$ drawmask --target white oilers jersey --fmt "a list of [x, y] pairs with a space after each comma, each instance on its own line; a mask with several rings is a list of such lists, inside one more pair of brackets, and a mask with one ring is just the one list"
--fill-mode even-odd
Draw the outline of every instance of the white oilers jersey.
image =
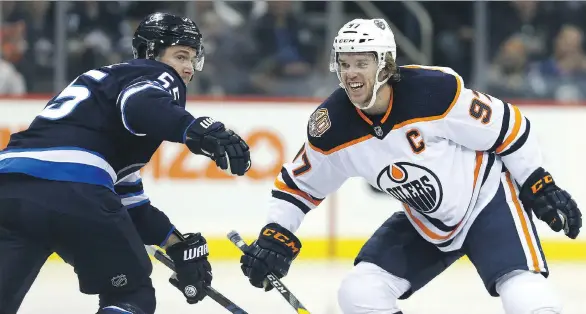
[[501, 181], [501, 172], [508, 171], [520, 186], [541, 163], [541, 156], [528, 119], [523, 116], [517, 107], [491, 96], [466, 88], [461, 77], [449, 68], [413, 66], [400, 67], [402, 79], [393, 85], [392, 99], [388, 111], [380, 117], [369, 117], [352, 105], [343, 89], [338, 89], [314, 111], [309, 120], [307, 141], [292, 162], [285, 164], [275, 182], [270, 205], [269, 222], [276, 222], [293, 232], [297, 230], [307, 212], [318, 206], [321, 201], [340, 187], [348, 177], [363, 177], [373, 186], [402, 202], [407, 216], [421, 236], [442, 250], [448, 251], [460, 248], [467, 232], [476, 217], [494, 196]]

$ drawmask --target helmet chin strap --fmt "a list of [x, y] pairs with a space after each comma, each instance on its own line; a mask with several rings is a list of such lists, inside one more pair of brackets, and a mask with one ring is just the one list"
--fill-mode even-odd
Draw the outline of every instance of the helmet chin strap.
[[359, 109], [364, 110], [365, 110], [369, 109], [373, 107], [376, 101], [377, 97], [377, 93], [380, 87], [388, 81], [389, 77], [389, 76], [381, 81], [378, 81], [378, 76], [381, 70], [380, 67], [377, 71], [376, 76], [376, 82], [373, 88], [372, 96], [368, 105], [364, 107], [359, 104], [353, 103], [353, 105]]

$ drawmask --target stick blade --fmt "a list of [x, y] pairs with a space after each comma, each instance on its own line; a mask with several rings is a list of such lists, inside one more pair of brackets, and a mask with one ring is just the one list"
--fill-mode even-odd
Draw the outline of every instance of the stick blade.
[[228, 239], [236, 246], [240, 249], [243, 250], [244, 250], [247, 248], [247, 244], [246, 243], [237, 231], [233, 230], [227, 234]]
[[227, 235], [227, 237], [231, 242], [235, 243], [241, 238], [238, 232], [234, 230], [231, 230]]

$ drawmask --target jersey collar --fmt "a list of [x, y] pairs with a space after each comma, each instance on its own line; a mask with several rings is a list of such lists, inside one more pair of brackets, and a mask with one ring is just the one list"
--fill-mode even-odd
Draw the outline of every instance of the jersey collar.
[[366, 114], [361, 110], [355, 107], [355, 109], [360, 117], [371, 127], [370, 133], [376, 137], [380, 139], [384, 138], [392, 129], [394, 123], [389, 121], [390, 114], [393, 106], [394, 91], [391, 85], [391, 91], [389, 104], [387, 110], [383, 116], [378, 115], [376, 116], [370, 116]]

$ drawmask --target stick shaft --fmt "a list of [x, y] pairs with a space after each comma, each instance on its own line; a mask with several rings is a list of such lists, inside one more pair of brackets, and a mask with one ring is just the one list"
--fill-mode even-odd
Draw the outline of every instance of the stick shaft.
[[[266, 279], [287, 301], [299, 314], [311, 314], [292, 293], [280, 280], [277, 276], [270, 272], [266, 277]], [[231, 231], [227, 236], [232, 243], [237, 246], [240, 250], [244, 252], [247, 247], [247, 245], [239, 233], [235, 231]]]

